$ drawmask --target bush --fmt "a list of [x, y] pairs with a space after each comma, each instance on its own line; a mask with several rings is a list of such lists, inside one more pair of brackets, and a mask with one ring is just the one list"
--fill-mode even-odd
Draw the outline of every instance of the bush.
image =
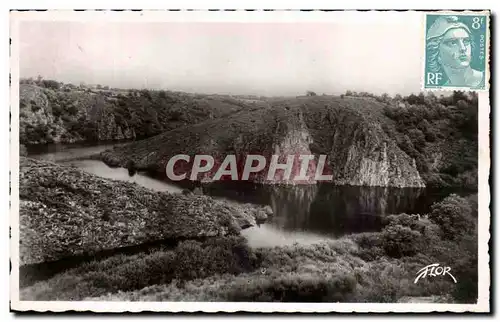
[[400, 225], [408, 227], [412, 229], [414, 229], [415, 226], [418, 221], [418, 217], [415, 215], [407, 215], [409, 214], [401, 213], [403, 214], [394, 215], [390, 215], [385, 218], [385, 222], [389, 225]]
[[237, 274], [254, 269], [255, 261], [255, 257], [243, 237], [237, 236], [224, 238], [213, 238], [204, 243], [193, 241], [182, 242], [178, 247], [176, 251], [176, 271], [175, 269], [176, 278], [183, 280], [202, 278], [212, 275], [226, 273]]
[[475, 221], [472, 215], [472, 209], [470, 204], [466, 199], [454, 194], [452, 194], [440, 202], [433, 204], [431, 207], [431, 212], [428, 217], [434, 222], [439, 225], [443, 233], [444, 239], [455, 240], [461, 238], [462, 236], [471, 232], [475, 229]]
[[399, 258], [405, 256], [412, 256], [422, 249], [423, 243], [422, 234], [409, 228], [398, 224], [399, 225], [389, 225], [385, 227], [382, 233], [384, 244], [383, 246], [386, 253], [390, 256], [395, 258]]
[[153, 99], [152, 98], [151, 93], [148, 91], [150, 90], [144, 89], [140, 91], [140, 95], [148, 99], [149, 100]]
[[353, 238], [360, 248], [357, 252], [357, 255], [361, 258], [366, 261], [372, 261], [380, 258], [386, 255], [383, 245], [384, 241], [382, 238], [382, 234], [378, 232], [368, 232], [366, 233], [361, 233], [353, 235]]
[[455, 289], [452, 294], [455, 300], [461, 303], [476, 303], [478, 298], [478, 255], [477, 251], [478, 245], [478, 241], [477, 230], [471, 235], [465, 236], [458, 245], [459, 252], [463, 255], [460, 259], [453, 263], [453, 273], [457, 280], [457, 283]]
[[64, 107], [65, 112], [70, 115], [76, 115], [78, 112], [78, 108], [75, 103], [70, 103], [65, 106]]
[[471, 206], [473, 216], [477, 218], [478, 214], [478, 194], [471, 194], [466, 198]]
[[60, 85], [60, 83], [54, 80], [42, 80], [42, 85], [43, 87], [56, 90], [59, 89]]
[[60, 117], [63, 113], [64, 110], [63, 109], [59, 104], [55, 103], [52, 106], [52, 113], [54, 117]]
[[258, 278], [238, 285], [229, 290], [225, 297], [230, 301], [274, 302], [348, 302], [351, 298], [356, 288], [357, 282], [353, 275], [347, 274], [340, 274], [331, 278], [326, 278], [323, 276], [314, 276], [289, 273], [288, 275], [275, 278]]
[[32, 112], [36, 112], [41, 109], [38, 105], [34, 104], [32, 104], [31, 107]]
[[39, 282], [28, 288], [25, 293], [26, 299], [41, 300], [50, 300], [63, 299], [80, 300], [86, 297], [100, 296], [108, 292], [129, 291], [143, 288], [150, 285], [159, 284], [168, 284], [175, 278], [182, 282], [198, 278], [204, 278], [217, 274], [237, 274], [254, 269], [256, 263], [255, 256], [247, 245], [243, 237], [229, 237], [211, 238], [205, 242], [189, 241], [182, 242], [174, 249], [153, 249], [147, 252], [129, 256], [123, 255], [116, 255], [103, 260], [98, 260], [84, 264], [77, 268], [69, 270], [46, 281]]
[[[477, 171], [477, 100], [474, 95], [458, 92], [450, 96], [444, 96], [439, 99], [433, 94], [425, 95], [421, 93], [417, 95], [412, 94], [402, 100], [408, 103], [402, 108], [388, 106], [384, 108], [384, 114], [389, 118], [394, 121], [397, 132], [388, 134], [396, 139], [399, 148], [416, 161], [417, 168], [428, 185], [441, 187], [450, 186], [465, 186], [474, 189], [477, 185], [472, 174], [463, 174], [468, 170]], [[442, 155], [441, 159], [446, 161], [435, 164], [435, 156], [437, 150]], [[440, 174], [448, 174], [442, 178]]]
[[424, 147], [426, 142], [425, 137], [421, 130], [414, 128], [416, 129], [411, 129], [408, 131], [408, 135], [411, 141], [416, 148], [421, 151], [423, 147]]

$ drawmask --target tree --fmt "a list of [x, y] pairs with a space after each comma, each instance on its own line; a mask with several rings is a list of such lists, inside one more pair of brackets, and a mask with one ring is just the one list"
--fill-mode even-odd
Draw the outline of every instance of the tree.
[[452, 97], [453, 105], [455, 105], [461, 100], [467, 101], [470, 99], [464, 91], [453, 91]]
[[422, 133], [422, 131], [416, 128], [411, 128], [407, 131], [408, 133], [408, 135], [414, 147], [415, 147], [420, 150], [424, 148], [426, 142], [424, 133]]
[[392, 224], [385, 227], [382, 233], [384, 242], [383, 241], [383, 246], [386, 253], [390, 256], [395, 258], [399, 258], [405, 256], [413, 256], [422, 248], [423, 244], [422, 234], [421, 233], [410, 228], [399, 224]]
[[46, 88], [48, 88], [56, 90], [60, 88], [60, 83], [54, 80], [43, 80], [41, 85]]
[[150, 90], [144, 89], [143, 88], [140, 92], [140, 95], [150, 100], [152, 99], [151, 95], [149, 91]]
[[426, 103], [424, 98], [422, 93], [419, 94], [419, 95], [419, 96], [412, 94], [409, 95], [406, 99], [407, 102], [412, 105], [417, 105]]
[[306, 95], [309, 96], [317, 96], [317, 94], [315, 92], [311, 91], [307, 91]]
[[467, 200], [455, 194], [451, 194], [442, 201], [431, 206], [431, 212], [428, 217], [437, 224], [438, 224], [443, 232], [443, 236], [445, 239], [454, 240], [460, 239], [462, 235], [469, 233], [475, 229], [475, 221], [472, 215], [472, 208]]

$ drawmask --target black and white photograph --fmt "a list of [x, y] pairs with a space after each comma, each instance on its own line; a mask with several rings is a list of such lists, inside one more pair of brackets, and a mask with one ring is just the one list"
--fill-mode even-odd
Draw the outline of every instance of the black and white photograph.
[[[486, 312], [490, 311], [489, 224], [490, 127], [489, 11], [334, 11], [47, 11], [10, 12], [11, 124], [11, 246], [11, 308], [17, 310], [88, 310], [98, 312], [153, 311], [354, 312]], [[483, 56], [482, 87], [426, 88], [426, 41], [432, 41], [436, 61], [442, 56], [457, 64], [443, 65], [451, 80], [477, 67], [470, 57]], [[481, 47], [471, 46], [468, 36], [481, 35]], [[426, 17], [431, 13], [435, 22], [426, 38]]]

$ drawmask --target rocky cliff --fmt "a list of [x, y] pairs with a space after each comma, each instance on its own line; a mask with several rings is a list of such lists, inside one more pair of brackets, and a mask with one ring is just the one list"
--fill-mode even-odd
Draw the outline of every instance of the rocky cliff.
[[[384, 106], [374, 101], [361, 100], [354, 98], [306, 97], [292, 99], [270, 100], [267, 108], [241, 111], [223, 119], [211, 120], [188, 127], [172, 130], [146, 140], [140, 141], [102, 153], [100, 157], [110, 165], [123, 166], [131, 159], [138, 168], [151, 170], [159, 174], [164, 174], [167, 162], [173, 156], [179, 154], [191, 155], [191, 161], [196, 154], [207, 154], [214, 157], [217, 165], [227, 154], [236, 154], [238, 161], [238, 169], [241, 170], [244, 157], [249, 154], [259, 154], [266, 156], [267, 164], [265, 169], [249, 179], [254, 182], [286, 184], [295, 182], [283, 180], [279, 172], [272, 181], [268, 181], [266, 177], [271, 155], [278, 154], [282, 163], [287, 155], [314, 154], [316, 163], [319, 155], [327, 155], [327, 162], [323, 173], [333, 175], [332, 183], [344, 185], [359, 185], [393, 187], [421, 187], [425, 186], [412, 159], [398, 147], [396, 143], [382, 130], [382, 123], [391, 121], [381, 113]], [[307, 173], [314, 174], [317, 164], [313, 161]], [[180, 170], [189, 174], [193, 161]], [[201, 179], [206, 180], [214, 175], [216, 167]], [[292, 178], [299, 173], [296, 165], [292, 172]], [[304, 183], [314, 183], [313, 175]]]

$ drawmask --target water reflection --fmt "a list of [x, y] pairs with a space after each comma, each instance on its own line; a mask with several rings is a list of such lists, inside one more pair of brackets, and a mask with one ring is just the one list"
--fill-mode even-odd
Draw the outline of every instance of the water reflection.
[[269, 193], [269, 203], [274, 213], [272, 223], [276, 226], [288, 230], [295, 230], [310, 226], [311, 219], [310, 218], [311, 213], [310, 208], [312, 203], [316, 198], [319, 190], [317, 185], [302, 185], [300, 186], [272, 186], [267, 189]]
[[[266, 224], [248, 229], [243, 232], [252, 246], [268, 246], [298, 243], [313, 243], [321, 240], [338, 237], [349, 233], [381, 230], [382, 217], [395, 213], [427, 213], [432, 203], [442, 199], [451, 193], [467, 194], [471, 193], [459, 190], [409, 188], [403, 189], [393, 188], [338, 186], [328, 184], [289, 186], [265, 186], [239, 182], [208, 183], [202, 186], [203, 193], [216, 197], [240, 202], [270, 205], [274, 213]], [[131, 177], [126, 168], [111, 168], [102, 162], [95, 160], [74, 160], [101, 151], [110, 146], [102, 145], [99, 146], [64, 149], [31, 156], [42, 159], [50, 160], [78, 167], [90, 173], [106, 178], [132, 182], [156, 191], [181, 192], [181, 187], [176, 184], [153, 178], [140, 171]]]
[[311, 201], [309, 221], [307, 227], [309, 230], [337, 235], [349, 233], [368, 231], [378, 231], [381, 227], [381, 219], [387, 214], [404, 212], [413, 213], [417, 211], [415, 204], [423, 190], [417, 188], [401, 189], [396, 189], [377, 187], [359, 187], [343, 186], [321, 185], [315, 199]]
[[268, 188], [269, 203], [273, 209], [275, 215], [271, 222], [275, 227], [285, 230], [300, 230], [336, 236], [348, 233], [379, 230], [381, 226], [381, 219], [387, 214], [404, 212], [413, 213], [418, 211], [417, 202], [423, 189], [397, 189], [374, 187], [363, 187], [337, 186], [325, 184], [310, 186], [282, 187], [272, 187]]
[[126, 168], [112, 168], [100, 161], [96, 160], [75, 160], [71, 161], [59, 162], [62, 164], [77, 167], [89, 173], [105, 178], [136, 183], [144, 187], [157, 191], [175, 193], [183, 191], [180, 187], [168, 183], [148, 176], [147, 174], [139, 172], [131, 176]]
[[[388, 214], [399, 213], [412, 213], [427, 212], [430, 204], [437, 199], [431, 194], [424, 194], [424, 188], [409, 188], [403, 189], [393, 188], [371, 187], [337, 186], [329, 184], [289, 186], [274, 186], [244, 185], [212, 183], [203, 187], [204, 192], [214, 196], [230, 196], [238, 201], [265, 204], [270, 205], [275, 215], [269, 219], [268, 223], [274, 230], [318, 233], [324, 236], [339, 236], [350, 233], [368, 231], [376, 231], [381, 228], [382, 218]], [[425, 196], [424, 201], [421, 196]]]

